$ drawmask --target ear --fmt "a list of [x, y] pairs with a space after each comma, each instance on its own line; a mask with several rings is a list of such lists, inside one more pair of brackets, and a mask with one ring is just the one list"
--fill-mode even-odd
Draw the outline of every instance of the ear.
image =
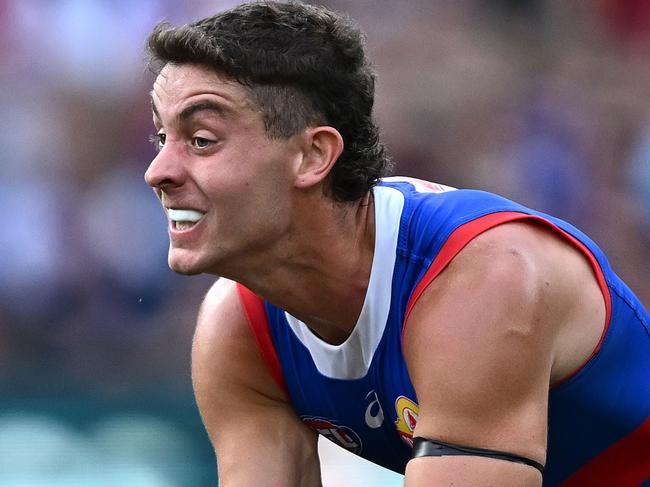
[[306, 129], [303, 135], [303, 157], [297, 169], [295, 180], [295, 186], [299, 188], [309, 188], [317, 185], [325, 179], [343, 150], [344, 145], [342, 137], [338, 131], [334, 128], [329, 126], [321, 126]]

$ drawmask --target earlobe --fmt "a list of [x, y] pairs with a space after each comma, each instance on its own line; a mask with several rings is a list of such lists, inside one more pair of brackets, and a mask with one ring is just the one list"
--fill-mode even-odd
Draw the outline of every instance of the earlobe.
[[324, 181], [343, 150], [343, 140], [341, 135], [335, 128], [328, 126], [320, 126], [305, 130], [304, 150], [304, 154], [297, 171], [295, 182], [296, 187], [305, 189], [315, 186]]

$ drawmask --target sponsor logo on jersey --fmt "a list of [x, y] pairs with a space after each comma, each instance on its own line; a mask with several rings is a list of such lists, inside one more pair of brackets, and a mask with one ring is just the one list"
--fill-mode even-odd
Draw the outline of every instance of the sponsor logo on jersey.
[[362, 443], [360, 437], [351, 428], [337, 424], [331, 420], [319, 417], [303, 417], [300, 417], [305, 424], [316, 431], [323, 436], [346, 449], [356, 454], [360, 453], [362, 449]]
[[418, 418], [419, 408], [417, 404], [404, 396], [399, 396], [395, 402], [397, 417], [395, 424], [399, 434], [403, 441], [411, 447], [413, 446], [413, 434]]
[[371, 401], [367, 407], [365, 411], [365, 422], [367, 426], [373, 429], [380, 428], [384, 421], [384, 414], [376, 392], [372, 390], [366, 395], [366, 399], [371, 399]]

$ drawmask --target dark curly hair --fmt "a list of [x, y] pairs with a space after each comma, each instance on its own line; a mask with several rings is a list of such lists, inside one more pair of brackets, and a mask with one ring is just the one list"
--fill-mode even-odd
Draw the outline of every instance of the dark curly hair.
[[325, 8], [293, 2], [286, 3], [265, 1], [245, 4], [184, 26], [174, 28], [167, 23], [157, 24], [147, 41], [148, 67], [156, 76], [167, 63], [204, 65], [230, 77], [249, 89], [251, 100], [262, 113], [266, 130], [271, 138], [286, 138], [309, 126], [326, 124], [338, 129], [344, 141], [344, 149], [329, 175], [328, 193], [338, 201], [353, 201], [362, 197], [388, 170], [390, 163], [372, 117], [374, 98], [375, 75], [364, 53], [364, 36], [352, 20]]

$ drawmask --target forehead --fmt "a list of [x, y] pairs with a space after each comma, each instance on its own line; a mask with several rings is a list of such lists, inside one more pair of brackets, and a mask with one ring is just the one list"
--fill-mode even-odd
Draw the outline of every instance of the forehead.
[[181, 65], [167, 64], [162, 70], [154, 82], [151, 97], [155, 112], [163, 117], [176, 115], [186, 106], [201, 99], [207, 99], [222, 106], [225, 112], [236, 112], [251, 108], [250, 98], [247, 89], [239, 83], [206, 67], [198, 65]]

